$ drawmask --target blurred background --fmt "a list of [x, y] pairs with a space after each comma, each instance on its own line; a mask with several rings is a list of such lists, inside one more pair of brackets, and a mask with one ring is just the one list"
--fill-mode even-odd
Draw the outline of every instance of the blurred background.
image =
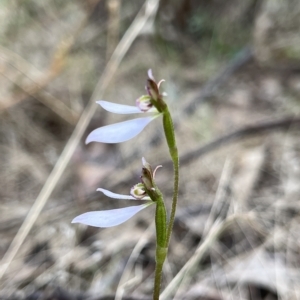
[[156, 79], [166, 79], [161, 88], [168, 94], [166, 99], [174, 119], [181, 162], [179, 206], [168, 258], [164, 270], [161, 299], [197, 299], [210, 300], [245, 299], [249, 300], [300, 299], [300, 221], [299, 217], [300, 175], [300, 135], [300, 2], [296, 0], [130, 0], [43, 1], [33, 0], [0, 0], [0, 156], [0, 299], [130, 299], [134, 300], [151, 299], [154, 268], [155, 235], [153, 207], [141, 212], [123, 225], [108, 229], [93, 228], [70, 223], [74, 216], [87, 211], [117, 208], [135, 204], [109, 199], [95, 190], [100, 187], [127, 195], [131, 186], [139, 181], [142, 156], [153, 166], [164, 165], [157, 173], [157, 183], [163, 192], [169, 208], [172, 195], [172, 170], [160, 120], [155, 121], [133, 140], [115, 145], [93, 143], [86, 146], [83, 141], [93, 129], [129, 118], [105, 112], [95, 101], [100, 99], [133, 106], [136, 99], [145, 93], [147, 70], [151, 68]]

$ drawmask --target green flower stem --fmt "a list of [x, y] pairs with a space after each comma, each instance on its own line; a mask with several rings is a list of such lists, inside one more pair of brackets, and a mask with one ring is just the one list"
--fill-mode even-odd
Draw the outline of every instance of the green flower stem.
[[156, 212], [155, 216], [156, 230], [156, 239], [157, 247], [164, 248], [166, 247], [167, 221], [167, 217], [165, 205], [162, 197], [157, 200], [156, 202]]
[[163, 198], [161, 193], [157, 187], [155, 187], [158, 196], [155, 200], [156, 204], [156, 212], [155, 216], [156, 230], [156, 259], [155, 278], [154, 287], [153, 300], [157, 300], [159, 299], [162, 270], [163, 266], [167, 253], [166, 241], [167, 233], [167, 215], [165, 206]]
[[[156, 205], [155, 219], [156, 231], [156, 242], [157, 248], [165, 248], [167, 244], [167, 214], [166, 210], [162, 193], [156, 185], [154, 181], [150, 182], [148, 182], [148, 187], [146, 184], [145, 186], [145, 190], [148, 195], [151, 199]], [[142, 179], [145, 185], [147, 178], [148, 177], [142, 175]], [[142, 170], [146, 171], [146, 168]], [[143, 173], [147, 175], [147, 172]]]
[[179, 188], [179, 161], [178, 150], [176, 144], [173, 122], [169, 111], [167, 107], [163, 110], [163, 124], [165, 135], [169, 149], [170, 155], [173, 162], [174, 177], [173, 196], [171, 212], [167, 230], [167, 234], [166, 247], [168, 247], [174, 223], [177, 205]]
[[158, 188], [153, 180], [152, 173], [146, 172], [150, 170], [146, 166], [143, 170], [142, 175], [142, 180], [145, 187], [145, 191], [151, 199], [156, 205], [155, 219], [156, 231], [156, 257], [155, 278], [154, 285], [153, 300], [159, 300], [160, 288], [163, 265], [167, 254], [167, 215], [165, 206], [163, 196], [161, 192]]
[[166, 247], [162, 248], [158, 245], [157, 244], [156, 251], [156, 259], [155, 278], [154, 285], [153, 300], [159, 300], [160, 290], [162, 273], [163, 265], [166, 258], [167, 253], [168, 249]]
[[171, 158], [173, 162], [174, 176], [174, 181], [173, 196], [171, 212], [169, 221], [167, 226], [167, 217], [166, 210], [163, 198], [161, 193], [156, 186], [155, 189], [158, 192], [157, 197], [151, 197], [152, 191], [147, 191], [152, 200], [156, 202], [156, 214], [155, 218], [156, 226], [157, 243], [156, 248], [156, 263], [155, 276], [154, 287], [153, 300], [159, 300], [160, 289], [163, 265], [167, 255], [168, 249], [169, 244], [174, 222], [177, 204], [179, 188], [179, 158], [176, 143], [173, 122], [170, 113], [166, 104], [161, 100], [161, 106], [159, 106], [159, 111], [163, 113], [163, 124], [165, 135], [169, 150]]

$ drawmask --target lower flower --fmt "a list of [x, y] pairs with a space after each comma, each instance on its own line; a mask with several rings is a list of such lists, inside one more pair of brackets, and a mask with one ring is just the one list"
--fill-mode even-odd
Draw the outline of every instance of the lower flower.
[[[73, 219], [71, 223], [79, 223], [91, 226], [105, 228], [116, 226], [121, 224], [125, 222], [131, 218], [140, 211], [154, 203], [153, 201], [149, 200], [149, 197], [146, 197], [141, 200], [146, 200], [146, 203], [141, 205], [109, 210], [97, 211], [88, 212], [80, 215]], [[116, 194], [101, 188], [96, 191], [101, 191], [107, 196], [111, 198], [123, 200], [137, 200], [133, 196], [127, 195]]]

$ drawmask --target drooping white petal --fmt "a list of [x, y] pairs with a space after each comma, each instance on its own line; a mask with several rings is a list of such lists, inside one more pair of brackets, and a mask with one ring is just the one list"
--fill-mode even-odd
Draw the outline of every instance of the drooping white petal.
[[91, 226], [104, 228], [116, 226], [123, 223], [132, 217], [137, 213], [152, 204], [154, 203], [149, 201], [149, 203], [137, 206], [132, 206], [118, 209], [99, 211], [88, 212], [80, 215], [73, 219], [71, 223], [79, 223]]
[[101, 191], [103, 193], [107, 196], [111, 198], [123, 200], [135, 200], [137, 199], [129, 195], [127, 195], [117, 194], [102, 188], [98, 188], [97, 191]]
[[86, 140], [86, 144], [91, 142], [114, 143], [119, 143], [127, 141], [133, 138], [141, 132], [151, 121], [155, 119], [159, 115], [156, 115], [143, 118], [139, 118], [118, 123], [101, 127], [91, 132], [88, 136]]
[[101, 100], [102, 101], [96, 101], [97, 105], [98, 104], [107, 111], [118, 114], [126, 114], [141, 113], [145, 113], [136, 106], [132, 106], [119, 104], [105, 101]]

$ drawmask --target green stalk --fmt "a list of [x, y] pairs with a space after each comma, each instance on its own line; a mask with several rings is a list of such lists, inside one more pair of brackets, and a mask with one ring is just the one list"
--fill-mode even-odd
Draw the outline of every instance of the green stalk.
[[162, 272], [163, 266], [167, 253], [167, 247], [162, 248], [158, 245], [157, 244], [156, 251], [156, 259], [155, 278], [154, 285], [153, 300], [159, 300], [160, 291], [161, 281]]
[[166, 228], [167, 216], [163, 198], [159, 198], [156, 204], [156, 214], [155, 218], [156, 226], [156, 240], [157, 238], [156, 245], [156, 257], [155, 278], [154, 285], [153, 300], [159, 300], [160, 288], [161, 284], [161, 280], [163, 265], [167, 254], [166, 239], [166, 232], [167, 234]]
[[152, 174], [149, 173], [147, 168], [144, 168], [142, 178], [147, 194], [156, 205], [155, 219], [156, 233], [156, 258], [155, 276], [154, 285], [153, 300], [159, 300], [160, 289], [162, 272], [164, 262], [166, 258], [167, 252], [167, 215], [165, 206], [163, 196], [161, 192], [158, 188], [153, 180]]
[[155, 186], [155, 190], [158, 191], [159, 196], [154, 198], [153, 200], [151, 196], [152, 192], [148, 191], [150, 196], [152, 200], [156, 202], [156, 217], [155, 215], [157, 241], [156, 246], [156, 263], [155, 274], [154, 287], [153, 300], [159, 300], [160, 289], [163, 265], [166, 258], [171, 235], [174, 223], [178, 197], [179, 187], [179, 158], [176, 143], [173, 122], [167, 106], [161, 99], [160, 111], [163, 113], [163, 124], [165, 135], [169, 150], [171, 158], [173, 162], [174, 176], [174, 180], [173, 195], [172, 206], [171, 210], [170, 219], [167, 226], [167, 217], [166, 210], [163, 198], [161, 192]]
[[171, 116], [167, 107], [166, 108], [163, 113], [163, 124], [165, 135], [169, 149], [170, 155], [173, 162], [174, 177], [173, 196], [172, 205], [169, 223], [168, 222], [167, 234], [166, 247], [168, 247], [174, 223], [177, 205], [179, 189], [179, 161], [178, 150], [176, 144], [173, 122]]

